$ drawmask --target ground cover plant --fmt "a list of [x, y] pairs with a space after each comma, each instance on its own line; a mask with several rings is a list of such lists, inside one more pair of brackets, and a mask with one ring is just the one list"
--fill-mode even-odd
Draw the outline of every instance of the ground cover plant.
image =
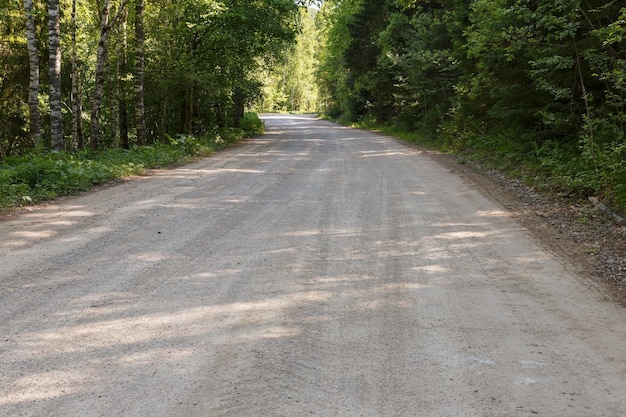
[[0, 210], [39, 203], [61, 196], [87, 190], [96, 185], [134, 175], [140, 175], [151, 169], [172, 167], [187, 162], [196, 157], [206, 156], [225, 148], [245, 137], [257, 135], [263, 132], [263, 124], [255, 114], [249, 113], [244, 116], [240, 129], [229, 128], [197, 136], [186, 135], [167, 136], [165, 141], [145, 146], [134, 146], [129, 149], [111, 148], [98, 151], [84, 150], [76, 152], [58, 151], [34, 152], [18, 156], [8, 157], [0, 161]]

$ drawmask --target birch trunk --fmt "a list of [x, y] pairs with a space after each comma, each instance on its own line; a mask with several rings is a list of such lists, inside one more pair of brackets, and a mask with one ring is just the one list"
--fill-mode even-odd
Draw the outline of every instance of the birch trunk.
[[119, 57], [118, 62], [118, 72], [124, 75], [117, 81], [118, 90], [117, 94], [118, 106], [119, 130], [120, 140], [120, 146], [125, 149], [129, 149], [128, 127], [127, 104], [127, 81], [126, 83], [128, 69], [127, 66], [127, 13], [126, 11], [122, 14], [121, 27], [121, 40], [120, 49], [118, 53]]
[[80, 72], [78, 64], [76, 30], [76, 0], [72, 0], [72, 14], [71, 18], [72, 34], [72, 88], [71, 92], [72, 110], [72, 150], [74, 152], [83, 147], [82, 114], [82, 104], [80, 82]]
[[135, 0], [135, 37], [136, 41], [135, 68], [135, 126], [138, 145], [144, 145], [146, 141], [145, 110], [144, 103], [144, 61], [145, 57], [144, 48], [144, 37], [145, 39], [143, 20], [144, 0]]
[[96, 149], [100, 147], [100, 120], [103, 94], [104, 92], [104, 83], [105, 65], [107, 54], [107, 42], [110, 30], [109, 22], [110, 6], [110, 0], [104, 0], [103, 8], [100, 15], [100, 39], [98, 44], [96, 61], [95, 76], [95, 81], [92, 102], [90, 134], [90, 144], [92, 148]]
[[51, 148], [54, 150], [61, 150], [64, 148], [63, 125], [61, 106], [61, 62], [60, 39], [60, 15], [59, 0], [49, 0], [48, 5], [48, 19], [49, 49], [49, 73], [50, 95], [50, 118], [51, 140]]
[[27, 45], [29, 60], [29, 91], [28, 98], [30, 135], [35, 147], [41, 146], [41, 126], [39, 106], [39, 60], [36, 39], [36, 32], [34, 18], [32, 13], [33, 5], [32, 0], [24, 0], [24, 5], [26, 24], [26, 31]]

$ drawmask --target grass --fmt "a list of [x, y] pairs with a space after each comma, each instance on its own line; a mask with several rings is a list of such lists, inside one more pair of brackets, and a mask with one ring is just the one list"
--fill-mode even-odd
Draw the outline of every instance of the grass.
[[183, 135], [168, 138], [167, 143], [157, 143], [147, 146], [136, 146], [129, 150], [117, 148], [100, 151], [59, 152], [34, 153], [3, 159], [0, 163], [0, 210], [41, 203], [62, 196], [88, 190], [97, 185], [135, 175], [140, 175], [151, 169], [174, 167], [190, 161], [194, 158], [208, 156], [237, 142], [243, 138], [261, 134], [264, 128], [262, 121], [254, 114], [247, 114], [243, 121], [241, 129], [225, 129], [214, 134], [201, 136]]

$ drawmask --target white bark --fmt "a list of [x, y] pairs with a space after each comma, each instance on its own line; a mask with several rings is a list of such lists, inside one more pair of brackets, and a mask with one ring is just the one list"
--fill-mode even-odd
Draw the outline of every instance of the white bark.
[[126, 0], [121, 3], [119, 7], [118, 12], [114, 18], [109, 23], [110, 5], [110, 0], [104, 0], [103, 7], [101, 13], [100, 38], [97, 50], [96, 66], [95, 71], [95, 82], [93, 95], [91, 119], [91, 144], [92, 148], [98, 148], [100, 145], [100, 119], [102, 104], [102, 100], [104, 92], [105, 67], [108, 48], [108, 39], [112, 25], [119, 19], [125, 8]]
[[76, 37], [76, 0], [72, 0], [72, 90], [71, 94], [73, 119], [72, 120], [72, 150], [75, 151], [82, 147], [83, 142], [82, 127], [82, 104], [80, 82], [80, 72], [78, 64]]
[[64, 147], [63, 124], [61, 106], [61, 58], [60, 35], [60, 13], [59, 0], [49, 0], [48, 5], [48, 11], [49, 53], [49, 73], [50, 95], [50, 114], [51, 144], [52, 149], [61, 151]]
[[142, 145], [146, 143], [145, 109], [144, 104], [144, 37], [143, 14], [144, 4], [144, 0], [136, 0], [135, 7], [135, 31], [136, 45], [135, 68], [135, 97], [136, 101], [135, 108], [135, 125], [138, 144]]
[[28, 96], [30, 135], [34, 145], [37, 146], [41, 143], [41, 126], [39, 106], [39, 80], [40, 76], [39, 61], [36, 39], [36, 32], [33, 12], [33, 5], [32, 0], [24, 0], [24, 5], [26, 25], [26, 35], [29, 60], [29, 92]]
[[107, 41], [110, 28], [109, 24], [110, 0], [104, 0], [104, 2], [100, 17], [100, 38], [97, 50], [96, 66], [95, 71], [95, 82], [92, 102], [90, 142], [93, 148], [98, 148], [100, 144], [100, 118], [104, 84], [104, 68], [107, 52]]

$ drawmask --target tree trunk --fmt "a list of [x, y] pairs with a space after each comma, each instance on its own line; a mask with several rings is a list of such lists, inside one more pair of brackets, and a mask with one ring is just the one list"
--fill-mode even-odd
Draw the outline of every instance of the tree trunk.
[[51, 148], [54, 150], [62, 150], [64, 147], [63, 124], [61, 106], [61, 61], [60, 38], [60, 15], [59, 0], [49, 0], [48, 5], [48, 13], [49, 51], [49, 73], [50, 95], [50, 118], [51, 140]]
[[28, 100], [30, 133], [31, 138], [35, 147], [41, 145], [41, 126], [39, 106], [39, 60], [36, 39], [36, 32], [34, 18], [32, 11], [33, 5], [32, 0], [24, 0], [24, 6], [26, 22], [26, 31], [27, 45], [29, 60], [29, 70], [30, 76]]
[[238, 129], [241, 125], [241, 121], [244, 115], [245, 110], [245, 106], [244, 93], [242, 87], [238, 85], [235, 87], [233, 97], [233, 126]]
[[160, 119], [161, 123], [159, 126], [159, 139], [164, 140], [168, 131], [168, 116], [169, 118], [168, 111], [168, 102], [167, 95], [161, 99], [160, 107], [161, 106], [160, 112], [161, 116]]
[[72, 33], [72, 89], [71, 93], [72, 109], [72, 150], [74, 152], [83, 147], [82, 116], [82, 104], [80, 82], [80, 72], [78, 64], [76, 32], [76, 0], [72, 0], [72, 15], [71, 19]]
[[136, 43], [135, 58], [135, 124], [137, 141], [139, 145], [144, 145], [146, 141], [145, 110], [144, 103], [144, 41], [145, 36], [143, 22], [144, 0], [135, 0], [135, 39]]
[[100, 18], [100, 39], [98, 45], [95, 72], [95, 80], [92, 103], [91, 122], [91, 147], [95, 149], [99, 148], [101, 140], [100, 133], [100, 118], [104, 93], [105, 69], [108, 47], [108, 39], [112, 26], [122, 15], [125, 11], [126, 0], [122, 1], [115, 17], [109, 23], [110, 5], [110, 0], [104, 0], [104, 2]]
[[118, 92], [117, 96], [118, 102], [119, 132], [120, 136], [120, 146], [124, 149], [129, 149], [128, 130], [127, 102], [126, 97], [127, 54], [127, 12], [124, 12], [122, 16], [121, 27], [121, 39], [118, 63], [118, 67], [121, 67], [121, 71], [118, 69], [118, 72], [124, 75], [117, 81], [118, 88]]
[[194, 106], [194, 95], [193, 82], [192, 85], [188, 88], [187, 95], [186, 118], [185, 129], [188, 135], [193, 135], [193, 128]]
[[90, 140], [91, 147], [95, 149], [100, 148], [100, 119], [102, 103], [102, 99], [104, 91], [104, 81], [105, 65], [107, 53], [107, 42], [110, 30], [109, 22], [110, 4], [110, 0], [104, 0], [104, 4], [100, 16], [100, 39], [98, 45], [95, 72], [95, 80], [92, 103], [91, 119]]

